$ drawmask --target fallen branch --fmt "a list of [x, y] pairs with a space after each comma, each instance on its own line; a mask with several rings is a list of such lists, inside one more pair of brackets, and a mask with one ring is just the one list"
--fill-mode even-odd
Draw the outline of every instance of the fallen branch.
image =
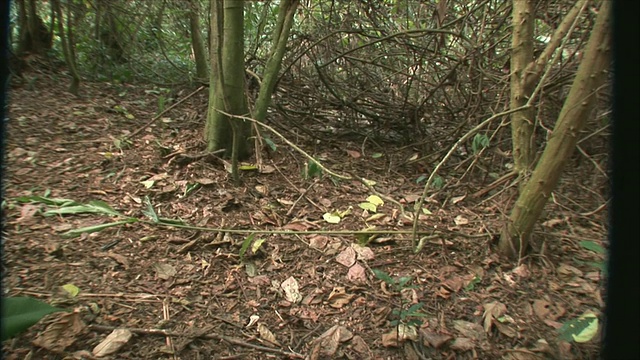
[[[305, 359], [304, 355], [293, 352], [283, 350], [276, 348], [253, 344], [237, 338], [212, 333], [204, 334], [198, 334], [197, 330], [193, 333], [180, 333], [160, 329], [128, 328], [126, 329], [132, 332], [132, 333], [162, 336], [169, 336], [187, 338], [195, 338], [219, 340], [227, 342], [231, 344], [249, 348], [260, 351], [277, 354], [297, 359]], [[101, 325], [88, 325], [91, 330], [109, 332], [121, 327], [106, 326]]]

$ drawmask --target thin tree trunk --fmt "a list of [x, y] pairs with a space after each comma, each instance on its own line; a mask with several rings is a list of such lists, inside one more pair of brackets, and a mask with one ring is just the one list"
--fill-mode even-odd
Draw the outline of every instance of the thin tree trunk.
[[74, 95], [78, 96], [80, 81], [80, 77], [77, 70], [75, 60], [75, 52], [73, 49], [73, 45], [70, 40], [73, 39], [71, 25], [72, 27], [71, 11], [68, 12], [67, 27], [69, 33], [67, 37], [66, 33], [65, 35], [62, 8], [61, 10], [60, 0], [52, 0], [52, 5], [54, 8], [58, 18], [58, 27], [61, 45], [62, 45], [64, 55], [67, 65], [72, 76], [72, 81], [68, 91]]
[[286, 50], [286, 45], [289, 35], [289, 33], [294, 21], [293, 19], [299, 2], [298, 0], [283, 0], [280, 4], [279, 17], [274, 33], [274, 38], [271, 53], [266, 65], [264, 76], [256, 103], [255, 110], [254, 119], [260, 121], [265, 119], [267, 111], [279, 72], [281, 67], [282, 59]]
[[208, 113], [205, 128], [205, 137], [208, 151], [225, 149], [225, 156], [231, 156], [233, 162], [247, 157], [250, 153], [251, 146], [248, 140], [250, 133], [250, 123], [237, 119], [231, 119], [217, 110], [221, 110], [230, 114], [247, 116], [248, 110], [245, 96], [244, 75], [244, 35], [243, 0], [225, 0], [222, 9], [219, 1], [211, 0], [212, 13], [211, 18], [211, 55], [210, 92]]
[[208, 72], [206, 52], [200, 29], [199, 9], [198, 2], [192, 0], [190, 3], [190, 11], [189, 15], [190, 21], [190, 31], [192, 46], [196, 67], [196, 76], [199, 81], [205, 81], [208, 77]]
[[527, 248], [532, 231], [551, 193], [558, 183], [563, 169], [575, 149], [578, 140], [578, 136], [595, 106], [597, 98], [597, 92], [607, 78], [607, 70], [610, 64], [610, 2], [603, 0], [598, 16], [590, 37], [582, 62], [579, 67], [571, 89], [560, 113], [556, 124], [543, 153], [532, 175], [523, 188], [510, 216], [509, 221], [503, 229], [499, 243], [499, 249], [502, 255], [512, 258], [522, 255]]
[[[533, 49], [534, 15], [533, 11], [534, 5], [534, 0], [513, 0], [512, 22], [513, 28], [511, 63], [511, 86], [510, 105], [511, 109], [519, 108], [525, 105], [533, 90], [533, 86], [522, 82], [524, 71], [529, 63], [533, 61]], [[529, 109], [514, 113], [511, 116], [512, 141], [514, 164], [516, 172], [527, 171], [533, 162], [535, 151], [533, 134], [534, 124], [534, 108]]]

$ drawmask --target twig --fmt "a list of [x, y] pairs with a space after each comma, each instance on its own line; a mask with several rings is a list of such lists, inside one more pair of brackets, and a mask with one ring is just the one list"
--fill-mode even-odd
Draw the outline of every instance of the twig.
[[334, 172], [330, 170], [324, 166], [317, 160], [303, 150], [285, 137], [272, 127], [256, 120], [250, 117], [243, 116], [239, 115], [233, 115], [228, 113], [221, 110], [216, 110], [226, 116], [239, 119], [246, 120], [259, 125], [265, 128], [273, 133], [294, 149], [304, 156], [308, 159], [315, 162], [323, 171], [335, 177], [345, 180], [350, 180], [353, 179], [349, 176], [339, 174]]
[[418, 233], [417, 229], [418, 225], [419, 213], [426, 198], [428, 190], [435, 176], [444, 163], [448, 160], [456, 149], [463, 143], [476, 133], [495, 119], [504, 116], [529, 108], [529, 104], [524, 106], [502, 112], [492, 116], [476, 126], [460, 138], [450, 149], [441, 161], [435, 167], [429, 177], [424, 187], [423, 192], [418, 202], [415, 206], [415, 212], [413, 222], [413, 227], [412, 244], [414, 251], [418, 252], [420, 250], [417, 246], [417, 237]]
[[[249, 343], [240, 339], [213, 333], [203, 334], [194, 337], [206, 339], [221, 340], [231, 344], [245, 347], [265, 352], [273, 353], [297, 359], [305, 359], [304, 355], [275, 348]], [[169, 336], [190, 338], [194, 336], [190, 334], [174, 332], [161, 329], [126, 328], [133, 333], [140, 334], [156, 335], [168, 337]], [[89, 329], [108, 332], [117, 329], [117, 327], [98, 325], [89, 325]]]
[[128, 141], [159, 119], [166, 113], [179, 105], [206, 87], [201, 85], [200, 87], [180, 100], [175, 103], [157, 115], [144, 125], [125, 137]]

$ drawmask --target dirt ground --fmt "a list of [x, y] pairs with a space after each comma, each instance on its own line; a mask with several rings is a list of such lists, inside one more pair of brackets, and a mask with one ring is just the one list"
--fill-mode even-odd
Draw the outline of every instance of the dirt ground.
[[[3, 277], [5, 296], [31, 296], [74, 312], [53, 314], [17, 338], [3, 343], [5, 359], [91, 359], [94, 348], [116, 329], [128, 329], [132, 336], [107, 359], [597, 359], [600, 347], [598, 335], [586, 343], [559, 341], [558, 330], [566, 322], [589, 312], [599, 316], [603, 306], [601, 274], [593, 264], [603, 261], [603, 256], [579, 245], [588, 240], [606, 247], [606, 211], [603, 191], [594, 185], [590, 161], [571, 162], [534, 235], [532, 253], [515, 263], [498, 258], [494, 245], [517, 189], [507, 181], [479, 196], [472, 196], [489, 185], [469, 176], [459, 183], [455, 181], [466, 169], [447, 167], [443, 176], [449, 185], [432, 193], [419, 220], [419, 229], [426, 234], [423, 250], [414, 255], [411, 245], [412, 214], [402, 215], [400, 204], [411, 210], [424, 189], [415, 180], [422, 174], [420, 165], [401, 165], [414, 151], [388, 145], [387, 151], [365, 148], [361, 141], [322, 142], [278, 128], [286, 136], [337, 174], [353, 174], [372, 181], [380, 199], [376, 213], [359, 207], [373, 193], [361, 181], [302, 176], [305, 158], [272, 135], [277, 150], [262, 149], [241, 172], [242, 186], [233, 186], [223, 160], [213, 156], [201, 156], [204, 146], [201, 135], [206, 111], [207, 89], [197, 92], [151, 125], [144, 127], [158, 112], [158, 91], [154, 86], [83, 83], [80, 99], [66, 93], [66, 76], [38, 71], [11, 87], [5, 175]], [[67, 231], [119, 220], [100, 214], [44, 215], [51, 208], [33, 196], [70, 199], [83, 205], [98, 200], [137, 221], [74, 237], [65, 236]], [[180, 220], [183, 228], [154, 223], [149, 217], [149, 205], [160, 218]], [[373, 275], [380, 270], [394, 279], [410, 277], [406, 284], [397, 288]], [[372, 237], [353, 235], [353, 231], [373, 228], [392, 232]], [[341, 212], [339, 224], [327, 223], [324, 213]], [[188, 96], [195, 88], [175, 92], [176, 100]], [[258, 230], [280, 230], [275, 233], [249, 233]], [[142, 128], [129, 142], [121, 140]], [[45, 330], [57, 324], [58, 333]], [[73, 297], [69, 288], [80, 290]]]

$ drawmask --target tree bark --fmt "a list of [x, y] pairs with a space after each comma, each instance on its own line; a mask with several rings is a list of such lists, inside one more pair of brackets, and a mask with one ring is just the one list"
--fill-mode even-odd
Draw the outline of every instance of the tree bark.
[[[239, 119], [230, 118], [219, 111], [219, 109], [229, 114], [247, 116], [248, 110], [244, 90], [244, 47], [243, 0], [225, 0], [223, 9], [219, 6], [219, 1], [211, 0], [211, 62], [209, 103], [205, 135], [208, 152], [225, 148], [225, 156], [232, 156], [232, 161], [245, 158], [250, 154], [250, 145], [249, 138], [251, 131], [250, 123]], [[234, 142], [236, 147], [236, 156], [234, 156]]]
[[190, 31], [192, 46], [192, 48], [196, 66], [196, 76], [199, 81], [205, 81], [208, 77], [208, 72], [206, 52], [200, 28], [199, 8], [198, 3], [199, 2], [191, 0], [190, 3], [190, 11], [189, 15], [190, 19]]
[[[533, 91], [533, 85], [522, 82], [527, 65], [533, 60], [534, 6], [534, 0], [513, 0], [512, 21], [513, 29], [511, 63], [510, 109], [515, 109], [524, 106]], [[512, 144], [515, 170], [520, 173], [529, 170], [534, 158], [535, 151], [533, 134], [534, 124], [534, 109], [531, 108], [511, 114]]]
[[290, 30], [293, 24], [295, 12], [299, 2], [298, 0], [283, 0], [280, 4], [278, 19], [274, 32], [274, 36], [271, 53], [268, 59], [255, 108], [254, 119], [260, 121], [265, 119], [267, 111], [275, 85], [281, 66], [283, 56], [285, 52]]
[[579, 67], [570, 91], [561, 111], [553, 131], [539, 161], [530, 178], [526, 183], [521, 192], [510, 215], [509, 221], [503, 228], [499, 242], [499, 250], [501, 254], [513, 258], [520, 256], [526, 251], [533, 228], [543, 210], [546, 203], [551, 193], [558, 183], [563, 169], [575, 149], [580, 131], [584, 126], [596, 104], [597, 91], [607, 78], [607, 70], [610, 64], [610, 2], [602, 1], [598, 16], [590, 37], [582, 62]]
[[80, 77], [76, 66], [74, 46], [71, 40], [73, 39], [72, 32], [72, 20], [71, 18], [72, 14], [69, 7], [67, 19], [67, 28], [68, 34], [65, 35], [62, 8], [61, 10], [60, 0], [52, 0], [52, 5], [58, 18], [58, 30], [65, 59], [70, 72], [72, 76], [72, 81], [68, 91], [72, 94], [77, 96], [79, 91]]

